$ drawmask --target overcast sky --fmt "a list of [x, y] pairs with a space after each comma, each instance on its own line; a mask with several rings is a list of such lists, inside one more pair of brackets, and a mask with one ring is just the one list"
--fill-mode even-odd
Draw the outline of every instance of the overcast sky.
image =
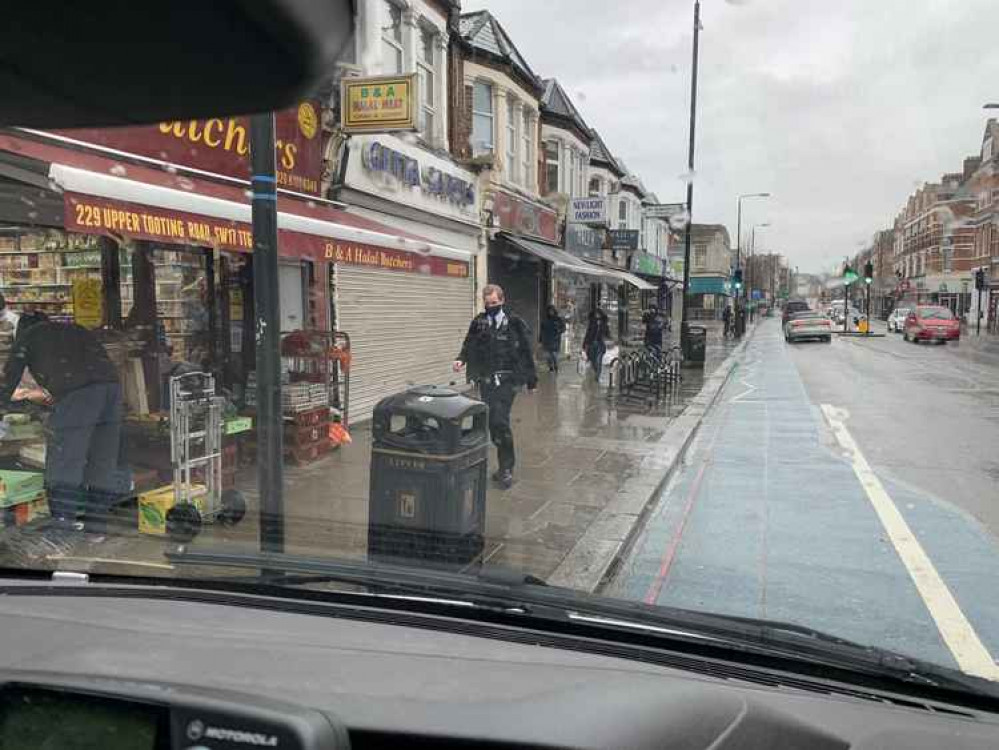
[[[774, 198], [743, 201], [743, 244], [752, 225], [769, 221], [773, 226], [757, 230], [756, 249], [781, 251], [804, 271], [827, 270], [891, 221], [915, 186], [961, 168], [964, 156], [977, 154], [986, 118], [982, 103], [999, 100], [999, 1], [989, 0], [702, 0], [694, 221], [727, 224], [735, 244], [737, 194], [770, 191]], [[588, 123], [599, 131], [610, 149], [665, 202], [680, 202], [685, 198], [693, 0], [462, 0], [463, 12], [485, 8], [494, 13], [538, 76], [558, 78]]]

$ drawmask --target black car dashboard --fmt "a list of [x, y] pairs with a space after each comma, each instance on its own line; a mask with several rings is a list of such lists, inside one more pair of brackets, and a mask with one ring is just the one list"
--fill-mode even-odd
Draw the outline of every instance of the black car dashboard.
[[515, 748], [858, 748], [866, 750], [999, 747], [999, 722], [992, 712], [756, 670], [729, 672], [705, 659], [704, 669], [680, 669], [615, 657], [612, 649], [557, 648], [554, 640], [519, 631], [506, 639], [496, 627], [477, 635], [475, 623], [436, 628], [389, 624], [383, 617], [339, 616], [336, 605], [323, 614], [279, 611], [249, 597], [216, 603], [190, 599], [180, 591], [147, 596], [142, 587], [105, 588], [96, 596], [91, 584], [55, 586], [48, 592], [32, 587], [0, 597], [0, 748], [103, 748], [127, 750], [280, 748], [284, 749], [476, 747]]

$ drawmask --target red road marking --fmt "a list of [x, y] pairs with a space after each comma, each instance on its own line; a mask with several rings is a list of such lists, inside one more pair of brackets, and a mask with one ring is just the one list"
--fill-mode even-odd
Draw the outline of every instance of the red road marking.
[[644, 599], [645, 604], [655, 604], [661, 592], [666, 579], [668, 575], [695, 500], [698, 494], [701, 482], [709, 462], [706, 460], [701, 466], [692, 484], [686, 500], [683, 516], [675, 534], [666, 549], [657, 575], [648, 590]]

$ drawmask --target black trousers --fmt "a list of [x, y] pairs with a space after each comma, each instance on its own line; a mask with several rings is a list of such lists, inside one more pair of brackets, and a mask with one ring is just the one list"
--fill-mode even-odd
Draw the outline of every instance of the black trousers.
[[493, 379], [479, 381], [480, 396], [489, 408], [489, 429], [491, 441], [497, 448], [499, 471], [512, 471], [515, 464], [515, 453], [513, 435], [511, 424], [511, 411], [517, 387], [509, 380], [500, 380], [498, 386]]

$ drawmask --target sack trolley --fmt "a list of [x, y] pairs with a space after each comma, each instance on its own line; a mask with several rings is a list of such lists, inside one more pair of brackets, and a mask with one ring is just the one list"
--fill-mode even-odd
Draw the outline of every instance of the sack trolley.
[[215, 378], [209, 373], [195, 372], [175, 376], [170, 379], [170, 430], [173, 473], [174, 505], [166, 514], [166, 532], [174, 542], [185, 543], [197, 536], [205, 522], [217, 522], [223, 525], [235, 525], [245, 516], [246, 506], [242, 494], [234, 489], [222, 490], [222, 416], [225, 399], [216, 395]]

